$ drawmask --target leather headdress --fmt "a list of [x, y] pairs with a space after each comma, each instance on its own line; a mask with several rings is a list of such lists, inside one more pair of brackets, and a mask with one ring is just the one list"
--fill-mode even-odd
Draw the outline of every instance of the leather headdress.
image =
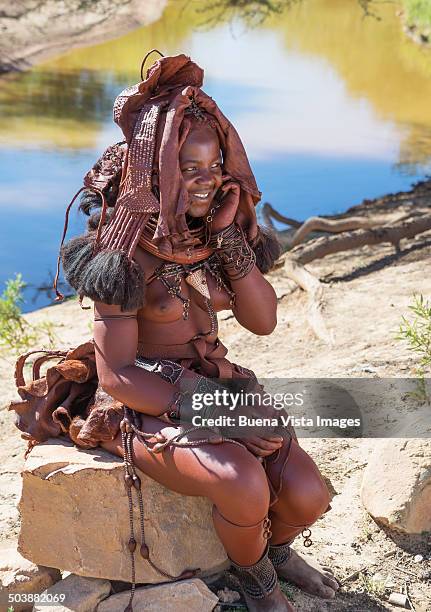
[[[188, 57], [182, 54], [177, 56], [159, 58], [148, 70], [145, 80], [124, 90], [117, 98], [114, 105], [114, 119], [123, 131], [127, 146], [124, 150], [124, 160], [108, 154], [108, 166], [118, 172], [120, 163], [122, 167], [121, 184], [113, 213], [106, 223], [107, 204], [103, 192], [110, 179], [103, 164], [94, 167], [85, 177], [83, 189], [88, 188], [99, 193], [103, 199], [102, 211], [91, 251], [86, 247], [85, 253], [74, 259], [74, 268], [69, 274], [67, 269], [67, 244], [62, 249], [64, 270], [69, 283], [83, 295], [88, 295], [89, 285], [109, 275], [101, 268], [108, 265], [110, 272], [114, 263], [125, 280], [133, 281], [129, 274], [134, 267], [133, 257], [138, 243], [166, 259], [182, 263], [192, 263], [210, 255], [211, 250], [194, 237], [187, 226], [188, 195], [179, 165], [179, 151], [192, 124], [186, 115], [191, 104], [203, 110], [217, 132], [223, 157], [223, 168], [240, 186], [240, 201], [235, 221], [242, 226], [249, 241], [254, 241], [258, 232], [255, 210], [260, 195], [242, 143], [235, 129], [211, 98], [200, 89], [203, 79], [203, 70]], [[98, 258], [98, 278], [84, 265], [91, 257]], [[149, 217], [159, 219], [148, 240]], [[116, 260], [108, 261], [108, 253], [116, 254]], [[139, 282], [139, 272], [134, 268], [135, 281]], [[146, 227], [147, 241], [143, 243], [143, 234]], [[69, 242], [74, 249], [77, 243]], [[153, 189], [157, 183], [158, 193]]]
[[[114, 120], [121, 127], [128, 145], [121, 186], [113, 217], [97, 238], [98, 248], [112, 248], [125, 250], [129, 258], [133, 255], [143, 229], [150, 215], [158, 213], [158, 224], [153, 238], [156, 244], [163, 243], [173, 254], [186, 248], [190, 234], [185, 217], [188, 207], [188, 195], [183, 182], [179, 164], [179, 149], [187, 134], [187, 125], [184, 121], [185, 110], [194, 102], [214, 120], [222, 150], [224, 171], [241, 185], [241, 198], [239, 216], [250, 239], [254, 238], [257, 230], [254, 206], [261, 198], [242, 143], [235, 129], [221, 112], [213, 100], [200, 89], [203, 79], [203, 70], [183, 54], [173, 57], [162, 57], [151, 66], [144, 81], [126, 89], [117, 98], [114, 105]], [[160, 202], [152, 191], [153, 170], [158, 171], [159, 179]], [[157, 157], [155, 149], [159, 142], [160, 146]], [[158, 157], [158, 168], [153, 168]]]

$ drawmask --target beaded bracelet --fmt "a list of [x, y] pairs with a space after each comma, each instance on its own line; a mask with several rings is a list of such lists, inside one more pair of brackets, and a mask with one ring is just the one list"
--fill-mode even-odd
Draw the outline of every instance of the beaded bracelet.
[[246, 276], [254, 267], [256, 260], [255, 253], [246, 239], [243, 230], [233, 222], [228, 226], [219, 232], [212, 235], [208, 245], [216, 251], [220, 259], [225, 273], [229, 280], [238, 280]]

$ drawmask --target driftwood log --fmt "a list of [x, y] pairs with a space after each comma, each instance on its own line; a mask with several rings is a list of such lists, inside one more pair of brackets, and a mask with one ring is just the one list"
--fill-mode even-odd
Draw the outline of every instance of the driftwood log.
[[[325, 302], [323, 285], [317, 277], [305, 268], [306, 264], [331, 254], [389, 241], [399, 253], [401, 239], [410, 239], [431, 229], [431, 214], [429, 202], [421, 206], [410, 206], [408, 211], [403, 205], [398, 210], [394, 207], [384, 214], [374, 214], [370, 216], [364, 216], [349, 214], [332, 218], [326, 218], [313, 216], [302, 222], [285, 216], [277, 211], [268, 203], [264, 204], [262, 212], [266, 225], [274, 229], [273, 219], [290, 226], [290, 229], [279, 231], [275, 230], [285, 252], [277, 263], [277, 267], [283, 270], [284, 275], [295, 282], [299, 287], [308, 293], [308, 321], [315, 334], [327, 344], [331, 345], [334, 341], [333, 332], [327, 328], [323, 316]], [[318, 238], [311, 236], [319, 232]], [[330, 235], [322, 236], [322, 232]]]
[[399, 220], [393, 223], [367, 229], [357, 229], [353, 231], [343, 231], [340, 235], [336, 236], [322, 237], [312, 241], [310, 244], [301, 244], [291, 250], [288, 256], [295, 260], [298, 264], [304, 265], [327, 255], [360, 247], [367, 245], [374, 245], [386, 242], [391, 243], [399, 253], [400, 249], [400, 243], [402, 239], [410, 239], [431, 229], [431, 214], [424, 214], [405, 219]]
[[274, 229], [273, 219], [290, 226], [296, 229], [278, 232], [279, 239], [284, 249], [291, 249], [303, 242], [306, 237], [315, 232], [324, 232], [337, 233], [362, 228], [369, 228], [379, 224], [384, 220], [380, 218], [370, 219], [366, 217], [350, 216], [346, 218], [338, 219], [333, 219], [314, 216], [310, 217], [305, 221], [300, 221], [284, 216], [275, 209], [268, 203], [264, 203], [262, 210], [262, 214], [266, 225]]

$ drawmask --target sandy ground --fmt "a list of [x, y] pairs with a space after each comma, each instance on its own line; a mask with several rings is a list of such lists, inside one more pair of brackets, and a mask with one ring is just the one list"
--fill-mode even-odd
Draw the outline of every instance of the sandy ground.
[[[397, 255], [391, 245], [381, 245], [329, 256], [307, 266], [325, 282], [324, 319], [334, 338], [333, 346], [329, 346], [315, 336], [307, 321], [307, 295], [278, 271], [268, 275], [279, 296], [278, 326], [271, 336], [257, 337], [240, 327], [231, 314], [221, 313], [220, 337], [230, 350], [229, 359], [254, 370], [259, 377], [395, 377], [412, 376], [416, 358], [403, 342], [395, 339], [402, 315], [406, 315], [414, 293], [431, 296], [431, 275], [426, 271], [431, 253], [431, 231], [402, 244], [402, 252]], [[332, 503], [332, 509], [312, 529], [314, 546], [306, 552], [332, 568], [341, 581], [362, 568], [367, 567], [358, 577], [347, 580], [335, 601], [325, 602], [307, 596], [289, 585], [288, 589], [299, 612], [398, 610], [387, 603], [388, 591], [377, 586], [389, 578], [395, 591], [407, 585], [416, 612], [431, 612], [430, 584], [421, 574], [431, 567], [426, 542], [392, 536], [379, 528], [364, 511], [359, 495], [363, 470], [372, 451], [380, 446], [379, 439], [334, 438], [330, 439], [307, 438], [300, 441], [329, 479], [337, 493]], [[1, 546], [16, 539], [19, 531], [19, 518], [15, 507], [20, 493], [20, 469], [23, 463], [24, 444], [12, 424], [12, 414], [3, 409], [0, 413]], [[31, 322], [51, 320], [55, 325], [59, 346], [73, 346], [91, 336], [91, 311], [82, 311], [75, 300], [26, 315]], [[4, 354], [0, 362], [4, 407], [14, 395], [12, 355]], [[425, 554], [425, 560], [419, 565], [413, 562], [414, 554]], [[296, 545], [299, 550], [306, 551], [299, 540]]]

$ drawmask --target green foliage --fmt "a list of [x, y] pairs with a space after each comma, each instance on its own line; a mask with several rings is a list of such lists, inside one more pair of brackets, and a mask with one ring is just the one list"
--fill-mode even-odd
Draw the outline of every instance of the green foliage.
[[403, 4], [405, 9], [408, 23], [424, 27], [431, 26], [431, 4], [430, 0], [403, 0]]
[[403, 315], [399, 331], [398, 339], [403, 339], [407, 341], [411, 350], [420, 356], [420, 363], [419, 361], [420, 372], [424, 375], [426, 370], [430, 368], [431, 364], [431, 302], [425, 301], [423, 295], [415, 295], [413, 304], [408, 308], [415, 314], [414, 318], [410, 321]]
[[21, 307], [23, 300], [22, 289], [27, 285], [23, 282], [21, 274], [17, 274], [15, 279], [11, 279], [6, 282], [6, 287], [0, 298], [0, 346], [14, 349], [17, 354], [28, 348], [32, 342], [36, 341], [36, 336], [31, 327], [22, 316]]
[[285, 580], [280, 580], [279, 583], [281, 590], [287, 597], [290, 601], [293, 601], [293, 596], [294, 592], [290, 583], [283, 581]]
[[49, 321], [42, 322], [37, 325], [32, 325], [22, 316], [21, 307], [24, 300], [22, 291], [26, 284], [22, 279], [22, 274], [17, 274], [15, 278], [7, 280], [5, 289], [0, 297], [0, 348], [7, 349], [12, 349], [17, 355], [29, 349], [33, 343], [42, 338], [51, 348], [57, 339], [55, 332], [55, 325]]
[[425, 375], [431, 370], [431, 302], [425, 300], [423, 295], [414, 295], [413, 304], [408, 307], [415, 316], [410, 320], [403, 315], [398, 334], [395, 338], [407, 341], [410, 350], [419, 355], [419, 364], [416, 372], [419, 378], [418, 383], [418, 391], [412, 394], [419, 401], [429, 401], [425, 380]]
[[368, 576], [366, 572], [360, 572], [359, 577], [360, 585], [365, 592], [380, 599], [384, 595], [385, 589], [384, 580], [373, 580], [373, 577]]
[[196, 10], [197, 14], [205, 16], [200, 26], [211, 28], [223, 22], [233, 22], [236, 18], [240, 18], [247, 26], [255, 27], [262, 24], [266, 19], [272, 15], [280, 15], [287, 9], [302, 0], [207, 0], [206, 2], [202, 2]]

